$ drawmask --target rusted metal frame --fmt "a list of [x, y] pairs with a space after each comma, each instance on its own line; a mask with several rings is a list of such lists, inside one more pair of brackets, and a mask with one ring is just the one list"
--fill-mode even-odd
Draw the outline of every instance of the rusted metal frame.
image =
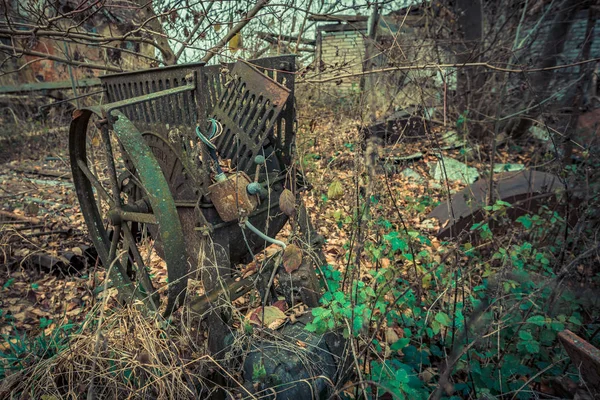
[[[294, 101], [295, 67], [296, 55], [285, 55], [281, 56], [268, 57], [247, 61], [253, 66], [290, 90], [290, 95], [268, 137], [274, 139], [275, 152], [281, 165], [290, 165], [293, 152], [293, 141], [296, 123]], [[222, 65], [213, 65], [202, 68], [202, 82], [205, 96], [199, 99], [203, 111], [202, 115], [209, 116], [209, 112], [214, 107], [221, 96], [226, 79], [226, 75], [222, 74]], [[235, 64], [229, 63], [225, 66], [231, 70]]]
[[248, 61], [257, 68], [263, 68], [270, 77], [287, 88], [290, 92], [288, 99], [276, 123], [273, 128], [275, 130], [272, 134], [276, 141], [275, 146], [277, 155], [280, 159], [283, 165], [291, 165], [296, 124], [295, 107], [294, 103], [295, 99], [295, 73], [296, 65], [295, 61], [296, 55], [285, 55], [281, 56]]
[[252, 162], [267, 143], [267, 138], [271, 133], [285, 104], [289, 97], [289, 89], [273, 80], [268, 78], [251, 64], [244, 62], [239, 62], [234, 65], [232, 72], [233, 79], [228, 84], [210, 115], [223, 125], [224, 133], [214, 142], [221, 156], [232, 160], [239, 171], [250, 173], [254, 166]]
[[108, 75], [101, 79], [107, 90], [107, 94], [109, 101], [113, 102], [125, 100], [129, 98], [183, 86], [194, 82], [196, 86], [194, 90], [190, 90], [168, 97], [163, 97], [141, 104], [123, 107], [121, 111], [142, 131], [173, 140], [170, 133], [177, 129], [183, 145], [174, 152], [186, 167], [188, 173], [192, 174], [198, 184], [199, 196], [205, 195], [210, 182], [208, 165], [204, 163], [197, 163], [197, 156], [204, 150], [200, 147], [190, 147], [189, 142], [195, 139], [194, 129], [198, 123], [202, 123], [206, 116], [203, 98], [206, 93], [202, 79], [203, 63], [193, 63], [128, 73]]
[[[539, 203], [540, 199], [547, 196], [554, 196], [557, 191], [563, 191], [564, 187], [557, 176], [539, 171], [528, 170], [517, 172], [508, 172], [497, 174], [494, 189], [498, 193], [497, 197], [512, 204], [508, 211], [511, 216], [515, 219]], [[463, 231], [473, 224], [482, 220], [484, 216], [483, 210], [489, 190], [489, 181], [481, 180], [457, 192], [451, 199], [452, 214], [448, 210], [449, 204], [442, 203], [429, 214], [426, 218], [435, 218], [439, 220], [442, 227], [436, 235], [439, 238], [457, 237]], [[523, 206], [522, 210], [516, 206]]]
[[[192, 80], [197, 83], [196, 91], [185, 94], [182, 99], [175, 99], [180, 105], [174, 106], [161, 99], [151, 103], [146, 103], [140, 112], [129, 107], [125, 112], [129, 119], [137, 124], [141, 121], [149, 123], [158, 122], [172, 126], [178, 124], [183, 124], [191, 127], [197, 124], [196, 93], [202, 93], [201, 89], [202, 83], [199, 75], [204, 63], [193, 63], [161, 68], [157, 68], [134, 72], [108, 75], [102, 77], [103, 84], [107, 89], [108, 99], [112, 102], [145, 95], [172, 88], [182, 86], [187, 82]], [[178, 118], [172, 116], [181, 113]]]
[[169, 250], [165, 253], [169, 283], [168, 301], [165, 315], [169, 315], [176, 306], [182, 302], [187, 285], [187, 277], [188, 269], [184, 237], [182, 228], [174, 201], [167, 182], [151, 150], [144, 140], [142, 135], [132, 122], [128, 120], [123, 113], [110, 107], [113, 111], [111, 115], [111, 125], [125, 151], [135, 166], [141, 183], [145, 189], [152, 211], [158, 222], [158, 232], [164, 248]]

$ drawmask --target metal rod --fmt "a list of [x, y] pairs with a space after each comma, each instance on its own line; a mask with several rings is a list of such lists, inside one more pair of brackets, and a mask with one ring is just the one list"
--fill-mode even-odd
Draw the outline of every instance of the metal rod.
[[[42, 109], [50, 107], [67, 102], [94, 95], [98, 94], [103, 93], [106, 91], [104, 90], [105, 89], [93, 92], [62, 100], [49, 104], [38, 107], [38, 111], [42, 110]], [[79, 108], [79, 105], [76, 106]]]
[[120, 211], [119, 214], [123, 221], [127, 221], [143, 223], [150, 224], [158, 224], [158, 223], [154, 214], [142, 213], [126, 211]]
[[268, 236], [259, 230], [247, 220], [245, 222], [245, 226], [247, 227], [253, 232], [264, 240], [273, 244], [279, 245], [281, 247], [285, 250], [287, 245], [283, 242]]
[[124, 100], [106, 104], [107, 105], [102, 106], [106, 111], [107, 114], [109, 114], [114, 110], [122, 107], [134, 105], [154, 100], [159, 98], [168, 96], [189, 91], [193, 91], [197, 88], [195, 83], [185, 85], [141, 96], [131, 98]]

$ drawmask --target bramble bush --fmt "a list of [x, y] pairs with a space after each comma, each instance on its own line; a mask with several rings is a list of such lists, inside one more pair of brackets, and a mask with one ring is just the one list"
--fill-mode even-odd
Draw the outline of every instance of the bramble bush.
[[[514, 223], [506, 216], [510, 203], [499, 201], [486, 208], [484, 221], [471, 226], [469, 238], [461, 244], [445, 243], [436, 248], [427, 236], [409, 228], [398, 229], [387, 219], [368, 219], [366, 229], [377, 232], [377, 239], [364, 241], [364, 251], [371, 267], [363, 274], [355, 264], [350, 241], [346, 246], [347, 269], [343, 272], [328, 265], [322, 268], [326, 291], [321, 300], [321, 306], [312, 310], [313, 320], [305, 328], [312, 332], [341, 331], [344, 337], [355, 342], [355, 351], [349, 355], [361, 370], [368, 397], [376, 398], [387, 392], [395, 398], [426, 399], [434, 392], [445, 369], [451, 367], [450, 382], [453, 388], [446, 394], [452, 398], [477, 398], [483, 395], [512, 395], [526, 400], [541, 382], [567, 373], [576, 381], [578, 373], [566, 360], [564, 351], [557, 340], [557, 334], [566, 328], [574, 331], [591, 330], [594, 321], [584, 322], [586, 315], [593, 315], [592, 310], [585, 310], [585, 301], [568, 290], [561, 291], [556, 283], [557, 257], [563, 245], [560, 233], [565, 222], [558, 213], [544, 206], [535, 214], [521, 216]], [[346, 217], [340, 215], [336, 218], [339, 227], [347, 223], [349, 231], [357, 228], [357, 215]], [[431, 200], [425, 197], [411, 204]]]

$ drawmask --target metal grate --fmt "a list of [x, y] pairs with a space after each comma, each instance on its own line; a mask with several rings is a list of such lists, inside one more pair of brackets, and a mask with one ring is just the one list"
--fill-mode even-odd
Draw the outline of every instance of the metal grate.
[[[292, 146], [295, 128], [294, 86], [295, 82], [295, 55], [286, 55], [282, 56], [268, 57], [249, 61], [253, 66], [263, 73], [288, 89], [290, 94], [269, 134], [269, 138], [281, 165], [290, 165], [293, 152]], [[203, 68], [203, 87], [205, 92], [200, 100], [204, 103], [200, 106], [204, 111], [204, 115], [209, 116], [223, 92], [225, 85], [230, 77], [229, 73], [234, 67], [234, 63], [207, 66]]]
[[264, 146], [268, 145], [267, 137], [275, 124], [289, 96], [289, 90], [271, 79], [246, 62], [237, 62], [231, 72], [231, 80], [227, 83], [210, 115], [221, 123], [223, 127], [223, 133], [216, 139], [215, 143], [221, 157], [232, 161], [233, 165], [239, 170], [249, 172], [254, 166], [252, 161]]
[[[107, 92], [108, 101], [112, 103], [188, 84], [185, 77], [192, 73], [196, 83], [196, 90], [167, 96], [139, 104], [126, 106], [120, 109], [141, 130], [155, 133], [165, 137], [176, 128], [179, 135], [195, 141], [195, 128], [197, 124], [203, 125], [211, 113], [226, 88], [226, 84], [231, 77], [230, 73], [234, 68], [235, 63], [206, 66], [202, 63], [194, 63], [102, 76], [101, 81]], [[262, 135], [267, 137], [265, 140], [272, 145], [280, 165], [290, 165], [295, 127], [294, 86], [295, 56], [287, 55], [250, 60], [250, 63], [262, 73], [288, 89], [289, 95], [278, 116], [270, 125], [270, 130]]]
[[[186, 135], [192, 135], [198, 119], [199, 111], [196, 98], [197, 94], [202, 92], [198, 86], [195, 90], [162, 97], [158, 99], [140, 104], [127, 106], [120, 110], [141, 129], [149, 130], [162, 135], [167, 135], [171, 129], [178, 128]], [[136, 72], [108, 75], [100, 78], [106, 89], [109, 102], [114, 102], [129, 99], [188, 84], [186, 77], [191, 74], [196, 77], [196, 81], [201, 84], [203, 80], [199, 79], [204, 63], [195, 63], [169, 67], [158, 68]]]

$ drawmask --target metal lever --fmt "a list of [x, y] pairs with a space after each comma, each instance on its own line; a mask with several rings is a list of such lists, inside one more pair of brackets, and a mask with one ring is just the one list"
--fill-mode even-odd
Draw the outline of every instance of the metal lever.
[[256, 195], [258, 194], [261, 199], [265, 199], [268, 195], [268, 191], [258, 182], [259, 178], [261, 165], [265, 163], [265, 159], [263, 155], [258, 155], [254, 158], [254, 162], [256, 165], [256, 169], [255, 174], [254, 181], [247, 185], [246, 190], [251, 195]]

